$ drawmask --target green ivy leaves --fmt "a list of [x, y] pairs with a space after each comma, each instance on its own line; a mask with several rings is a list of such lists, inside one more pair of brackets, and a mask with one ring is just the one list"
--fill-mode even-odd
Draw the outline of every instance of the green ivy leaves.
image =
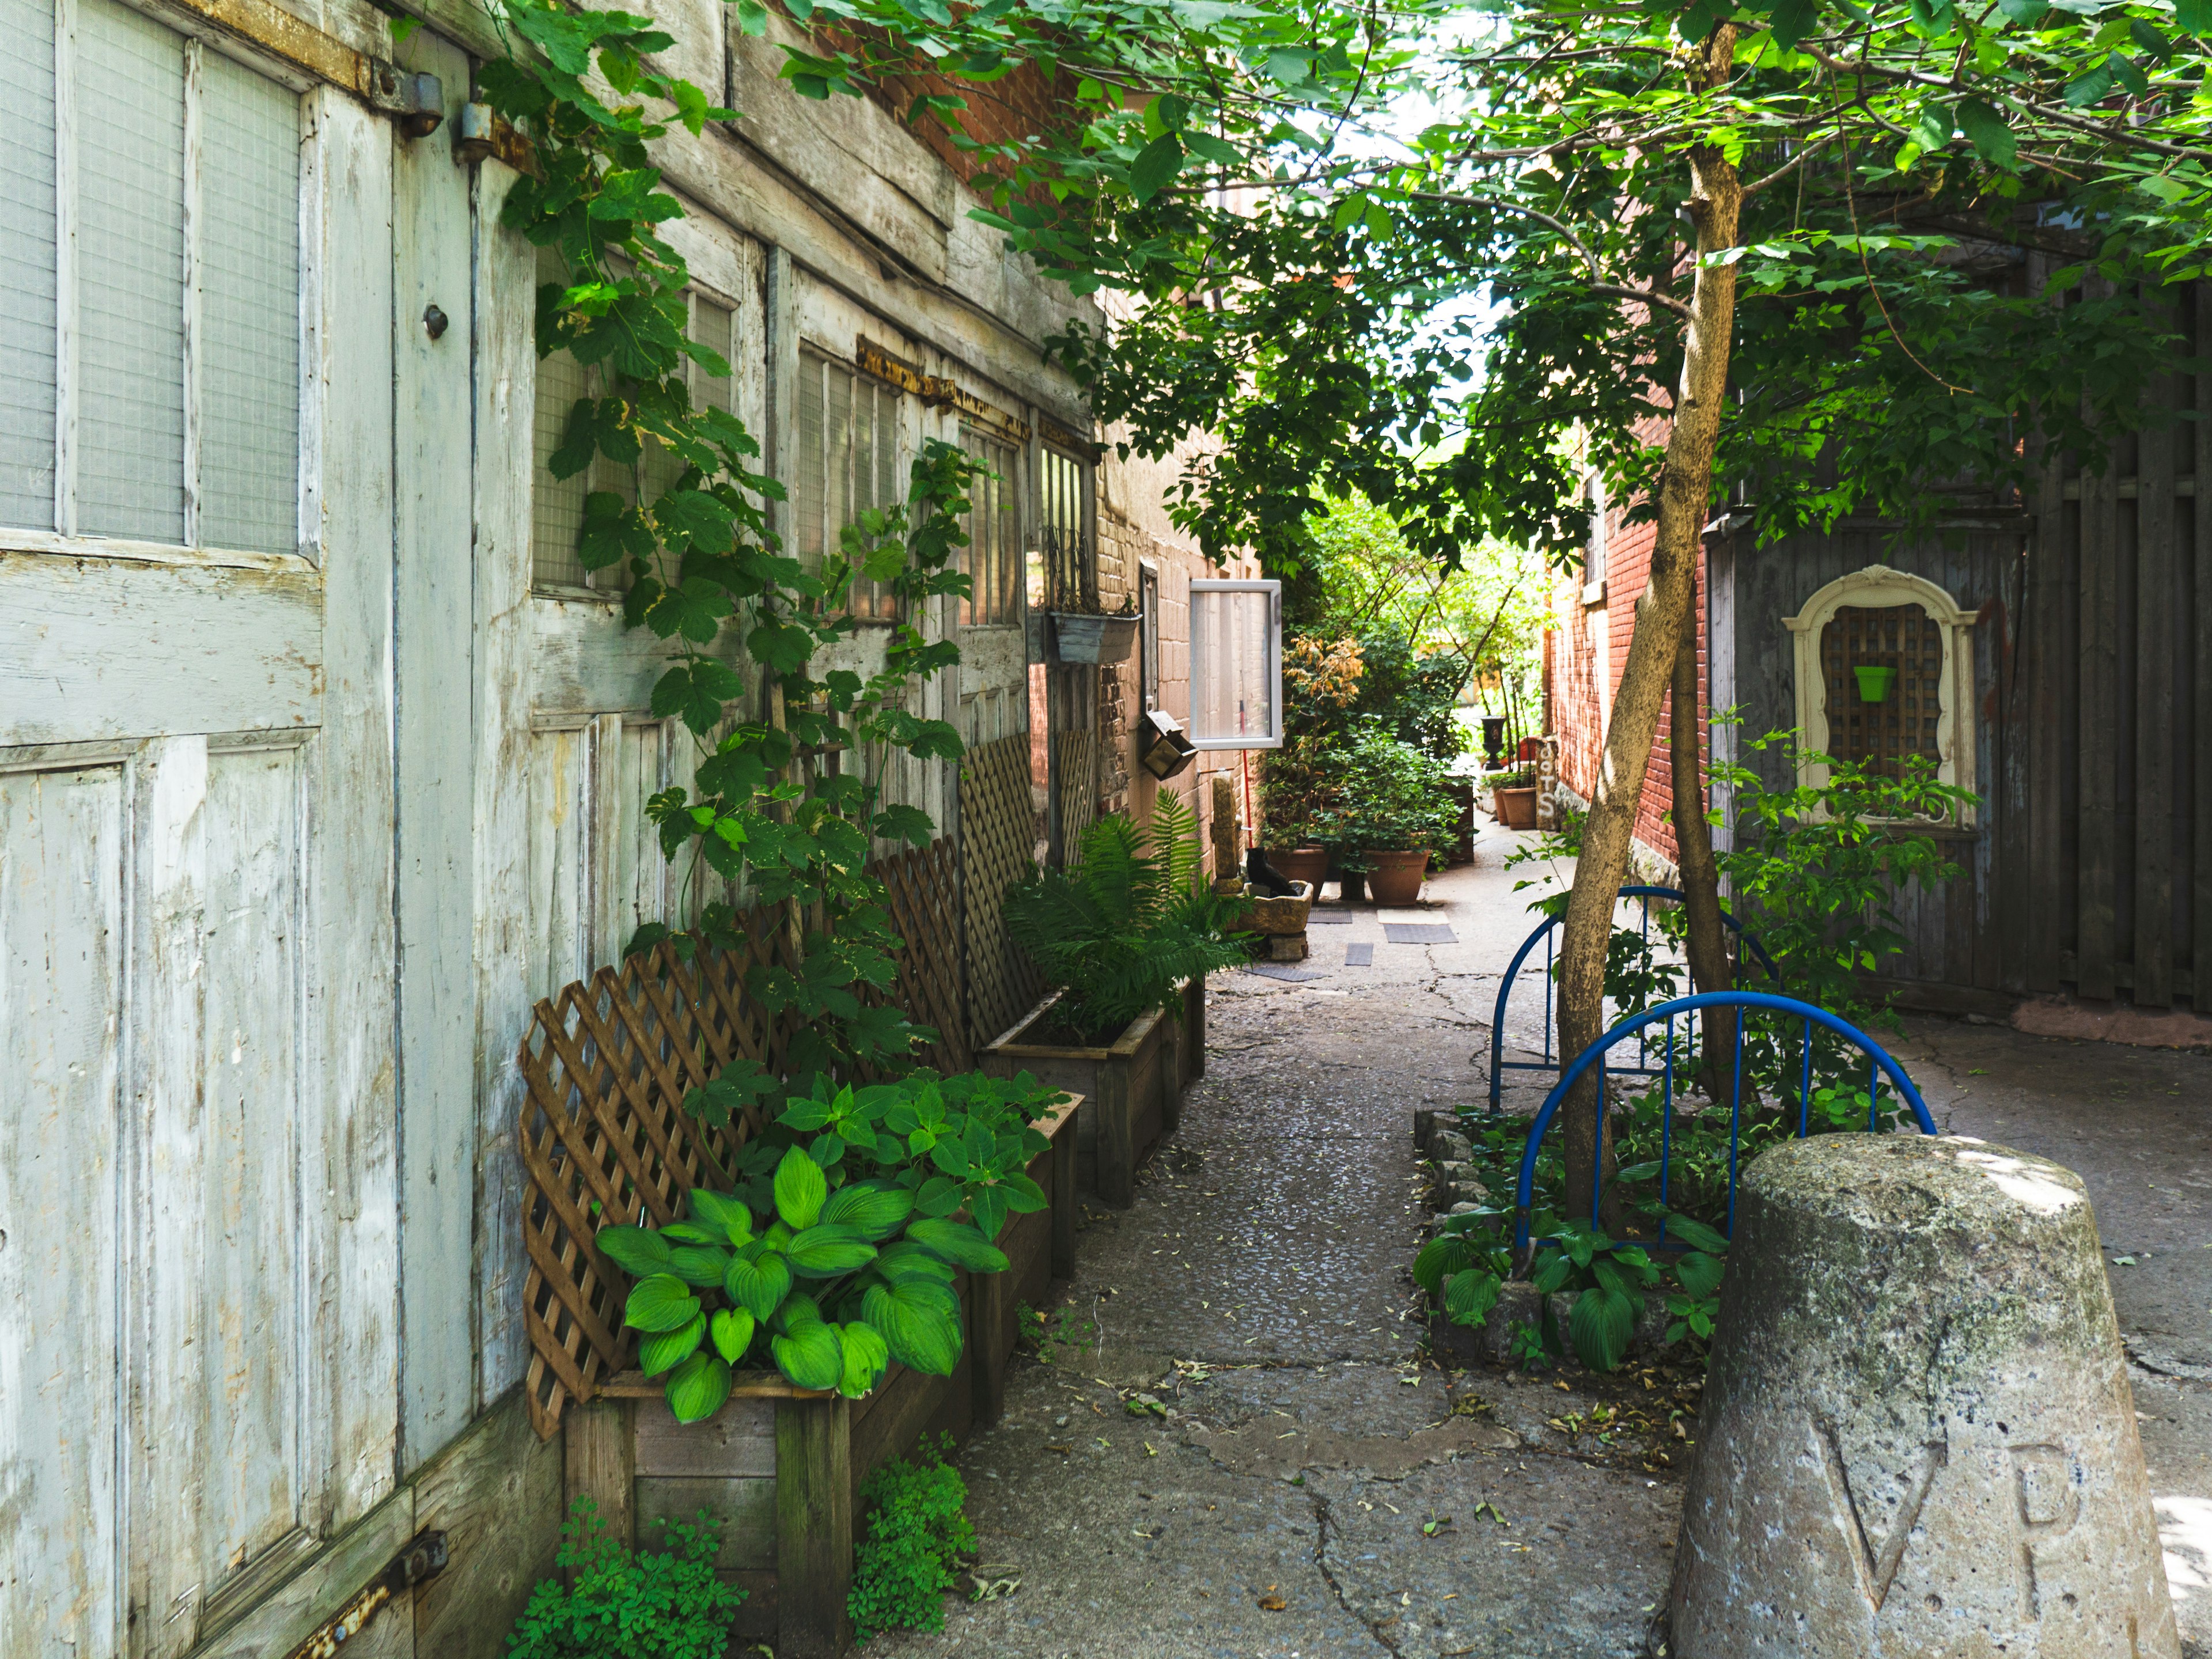
[[[673, 643], [675, 656], [651, 694], [655, 715], [679, 718], [702, 750], [695, 788], [658, 791], [647, 804], [665, 853], [732, 884], [750, 880], [752, 902], [811, 907], [822, 919], [789, 992], [771, 1012], [796, 1015], [802, 1027], [790, 1050], [799, 1088], [811, 1071], [903, 1068], [924, 1030], [852, 986], [888, 988], [898, 940], [863, 919], [884, 897], [865, 870], [872, 836], [925, 844], [934, 832], [924, 813], [878, 801], [863, 768], [841, 776], [794, 763], [794, 745], [904, 748], [925, 758], [957, 758], [962, 745], [950, 724], [917, 720], [902, 708], [909, 683], [957, 660], [957, 646], [902, 625], [886, 635], [881, 672], [811, 677], [817, 653], [855, 632], [842, 599], [854, 571], [890, 586], [902, 609], [966, 587], [957, 566], [969, 482], [982, 467], [957, 445], [930, 439], [913, 464], [905, 501], [870, 508], [842, 532], [848, 561], [811, 573], [778, 545], [765, 510], [783, 488], [753, 469], [760, 447], [735, 416], [692, 401], [687, 366], [726, 377], [732, 366], [688, 336], [690, 270], [658, 228], [683, 214], [647, 148], [675, 122], [692, 132], [736, 115], [649, 63], [673, 38], [647, 19], [617, 11], [575, 10], [545, 0], [520, 0], [505, 9], [525, 50], [483, 68], [482, 95], [529, 137], [537, 165], [508, 191], [503, 222], [560, 257], [563, 276], [539, 287], [536, 326], [540, 356], [565, 350], [592, 375], [593, 394], [576, 399], [549, 465], [556, 478], [593, 477], [599, 462], [655, 483], [634, 501], [609, 488], [587, 493], [577, 551], [585, 570], [624, 573], [623, 622]], [[695, 1091], [689, 1102], [714, 1123], [785, 1084], [755, 1073], [756, 1091]], [[708, 883], [687, 881], [691, 921], [702, 935], [715, 931]], [[633, 943], [641, 949], [672, 936], [687, 954], [699, 941], [647, 928]], [[787, 718], [749, 720], [772, 687]], [[740, 27], [765, 27], [765, 8], [740, 0]]]

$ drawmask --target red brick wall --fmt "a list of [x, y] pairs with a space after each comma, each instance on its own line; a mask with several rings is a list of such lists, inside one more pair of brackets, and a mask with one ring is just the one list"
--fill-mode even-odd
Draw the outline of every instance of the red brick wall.
[[[1581, 567], [1554, 577], [1553, 599], [1553, 627], [1545, 641], [1545, 690], [1547, 729], [1559, 739], [1560, 775], [1570, 789], [1586, 800], [1592, 798], [1601, 767], [1607, 718], [1626, 663], [1634, 624], [1635, 605], [1647, 581], [1655, 526], [1624, 526], [1618, 513], [1609, 514], [1604, 604], [1585, 608]], [[1671, 752], [1672, 694], [1652, 746], [1634, 833], [1636, 839], [1671, 866], [1678, 858], [1672, 823]], [[1707, 684], [1705, 561], [1700, 556], [1696, 595], [1700, 694]], [[1701, 768], [1707, 757], [1708, 728], [1702, 719], [1697, 723]]]
[[988, 167], [974, 153], [957, 149], [939, 118], [927, 113], [918, 120], [908, 119], [915, 100], [923, 95], [957, 96], [966, 102], [959, 120], [965, 135], [982, 143], [1018, 143], [1046, 133], [1068, 119], [1072, 108], [1033, 64], [1024, 64], [996, 82], [979, 83], [925, 74], [907, 76], [870, 88], [873, 100], [896, 115], [964, 184]]

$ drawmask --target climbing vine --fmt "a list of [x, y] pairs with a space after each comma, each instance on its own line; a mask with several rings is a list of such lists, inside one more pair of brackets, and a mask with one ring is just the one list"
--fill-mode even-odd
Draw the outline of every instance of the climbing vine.
[[[787, 910], [791, 965], [756, 965], [747, 988], [769, 1012], [797, 1014], [790, 1079], [803, 1095], [811, 1074], [899, 1066], [915, 1042], [934, 1035], [894, 1007], [863, 1006], [865, 989], [890, 987], [897, 948], [883, 887], [866, 869], [875, 841], [928, 842], [933, 826], [916, 807], [884, 804], [866, 761], [896, 748], [923, 759], [957, 759], [963, 746], [951, 724], [917, 717], [904, 707], [908, 685], [957, 662], [957, 644], [927, 640], [914, 622], [932, 599], [969, 592], [969, 578], [953, 568], [978, 462], [957, 447], [932, 439], [913, 463], [906, 500], [843, 527], [838, 554], [812, 571], [779, 544], [768, 514], [782, 486], [757, 469], [759, 445], [736, 416], [692, 398], [684, 365], [724, 378], [730, 364], [687, 335], [688, 265], [660, 229], [684, 215], [647, 148], [678, 124], [696, 136], [708, 121], [735, 118], [692, 84], [647, 64], [675, 40], [650, 19], [617, 11], [573, 10], [540, 0], [512, 0], [502, 11], [514, 48], [480, 72], [481, 96], [529, 141], [534, 166], [509, 191], [502, 222], [558, 258], [565, 276], [538, 289], [535, 337], [541, 359], [566, 349], [595, 378], [597, 395], [578, 398], [548, 468], [557, 479], [586, 476], [600, 459], [659, 486], [652, 492], [588, 491], [578, 553], [584, 568], [625, 580], [623, 619], [675, 647], [651, 697], [653, 714], [681, 720], [698, 750], [693, 782], [654, 793], [646, 806], [666, 856], [684, 870], [678, 925], [641, 928], [628, 954], [667, 941], [681, 954], [738, 941], [743, 924], [728, 894]], [[818, 653], [856, 629], [846, 605], [854, 580], [887, 583], [899, 605], [879, 672], [812, 672]], [[696, 1108], [718, 1114], [785, 1086], [756, 1066]]]

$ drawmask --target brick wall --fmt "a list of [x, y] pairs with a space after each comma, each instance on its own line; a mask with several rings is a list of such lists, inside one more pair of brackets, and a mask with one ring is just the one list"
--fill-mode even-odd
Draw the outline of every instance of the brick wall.
[[[1186, 464], [1202, 450], [1202, 441], [1191, 441], [1174, 455], [1153, 462], [1133, 454], [1124, 461], [1111, 446], [1118, 434], [1109, 434], [1109, 448], [1097, 472], [1098, 595], [1103, 607], [1112, 611], [1138, 591], [1142, 565], [1149, 562], [1158, 569], [1159, 587], [1159, 705], [1180, 720], [1188, 722], [1191, 686], [1189, 582], [1195, 577], [1259, 577], [1257, 560], [1243, 558], [1218, 569], [1207, 563], [1194, 538], [1172, 525], [1164, 498]], [[1136, 762], [1137, 732], [1142, 712], [1140, 652], [1100, 672], [1099, 724], [1103, 760], [1101, 770], [1102, 810], [1129, 811], [1140, 820], [1148, 819], [1159, 788], [1172, 788], [1199, 816], [1210, 847], [1212, 779], [1218, 775], [1231, 778], [1240, 817], [1249, 826], [1259, 805], [1258, 768], [1243, 751], [1206, 751], [1164, 787]]]
[[873, 100], [896, 115], [965, 185], [988, 166], [974, 153], [957, 148], [939, 117], [925, 113], [919, 120], [908, 119], [916, 100], [926, 95], [958, 97], [967, 105], [958, 118], [965, 135], [984, 144], [1020, 142], [1043, 134], [1066, 119], [1070, 108], [1033, 64], [1023, 64], [994, 83], [955, 81], [927, 73], [902, 77], [871, 88]]
[[[1624, 526], [1616, 512], [1607, 514], [1607, 556], [1602, 602], [1586, 605], [1581, 568], [1554, 576], [1552, 592], [1553, 629], [1544, 641], [1544, 687], [1547, 731], [1559, 738], [1560, 777], [1575, 794], [1587, 801], [1594, 795], [1611, 706], [1625, 666], [1634, 625], [1635, 605], [1646, 584], [1656, 526]], [[1671, 766], [1672, 698], [1670, 692], [1652, 748], [1633, 836], [1645, 851], [1671, 869], [1678, 861], [1672, 815]], [[1704, 557], [1698, 559], [1696, 626], [1701, 696], [1709, 684]], [[1697, 722], [1701, 769], [1708, 757], [1709, 729], [1702, 719]]]

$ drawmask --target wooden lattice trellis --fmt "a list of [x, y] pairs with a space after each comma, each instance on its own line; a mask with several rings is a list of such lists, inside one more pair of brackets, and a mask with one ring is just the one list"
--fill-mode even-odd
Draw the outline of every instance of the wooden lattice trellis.
[[1078, 862], [1083, 836], [1097, 819], [1098, 793], [1097, 779], [1097, 734], [1087, 728], [1054, 733], [1055, 775], [1060, 836], [1058, 856], [1070, 866]]
[[977, 1048], [1001, 1034], [1042, 995], [1042, 981], [1025, 956], [1007, 939], [1002, 921], [1005, 890], [1032, 869], [1036, 823], [1029, 735], [1021, 732], [971, 750], [963, 760], [959, 791], [968, 1001], [968, 1034]]
[[[634, 1363], [635, 1337], [621, 1322], [629, 1280], [595, 1249], [597, 1229], [617, 1222], [675, 1221], [690, 1189], [702, 1182], [725, 1190], [734, 1184], [736, 1154], [759, 1127], [757, 1115], [746, 1114], [716, 1129], [683, 1112], [683, 1097], [741, 1056], [783, 1070], [791, 1027], [753, 1004], [744, 984], [755, 964], [792, 965], [781, 910], [748, 916], [746, 942], [729, 949], [700, 950], [686, 963], [667, 942], [540, 1001], [517, 1058], [526, 1086], [519, 1142], [525, 1177], [526, 1323], [533, 1352], [526, 1373], [526, 1401], [538, 1433], [550, 1437], [568, 1400], [590, 1401], [605, 1380]], [[877, 865], [904, 943], [892, 996], [916, 1018], [938, 1027], [942, 1037], [922, 1058], [942, 1071], [971, 1066], [960, 980], [959, 867], [956, 844], [945, 839]]]
[[947, 838], [897, 855], [876, 867], [887, 889], [893, 924], [906, 945], [899, 956], [895, 1000], [916, 1021], [936, 1028], [939, 1041], [921, 1051], [926, 1062], [944, 1073], [969, 1071], [974, 1064], [964, 1008], [960, 862], [956, 842]]

